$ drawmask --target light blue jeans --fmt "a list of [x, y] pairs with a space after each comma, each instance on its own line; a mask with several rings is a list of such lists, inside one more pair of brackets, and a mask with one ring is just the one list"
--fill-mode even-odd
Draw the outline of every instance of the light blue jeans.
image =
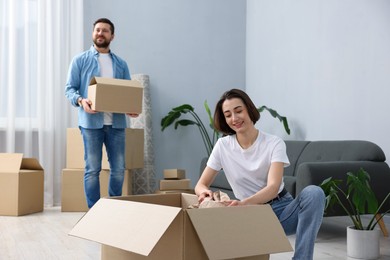
[[325, 202], [325, 196], [323, 190], [317, 186], [312, 185], [304, 188], [295, 199], [288, 193], [279, 200], [271, 203], [271, 207], [277, 216], [287, 236], [288, 235], [296, 234], [295, 251], [293, 258], [295, 260], [309, 260], [313, 259], [314, 245], [323, 218]]
[[102, 129], [88, 129], [80, 127], [83, 138], [84, 146], [85, 174], [84, 172], [84, 188], [88, 207], [91, 208], [100, 198], [100, 187], [99, 178], [102, 162], [102, 150], [103, 144], [105, 144], [110, 167], [110, 172], [108, 192], [109, 196], [118, 196], [122, 195], [122, 190], [124, 178], [125, 162], [125, 129], [120, 129], [112, 128], [112, 126], [105, 125]]

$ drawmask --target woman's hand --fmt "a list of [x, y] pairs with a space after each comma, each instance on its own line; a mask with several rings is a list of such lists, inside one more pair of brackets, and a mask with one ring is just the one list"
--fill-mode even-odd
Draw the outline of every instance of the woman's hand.
[[195, 187], [195, 192], [198, 197], [198, 202], [201, 203], [204, 199], [208, 197], [211, 198], [213, 193], [210, 189], [210, 185], [213, 181], [217, 173], [217, 171], [207, 166], [206, 166], [198, 182]]
[[241, 206], [245, 205], [242, 201], [236, 200], [231, 200], [223, 202], [225, 205], [226, 206], [230, 206], [228, 207], [233, 206]]
[[206, 190], [202, 192], [201, 192], [199, 196], [198, 197], [198, 202], [201, 203], [204, 199], [208, 197], [211, 198], [212, 198], [212, 196], [213, 192], [210, 190]]

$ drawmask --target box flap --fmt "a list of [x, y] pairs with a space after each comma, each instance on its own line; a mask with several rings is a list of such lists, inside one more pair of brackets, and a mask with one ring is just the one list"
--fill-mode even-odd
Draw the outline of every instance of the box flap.
[[23, 154], [19, 153], [0, 153], [0, 173], [19, 173], [20, 170], [23, 157]]
[[42, 166], [39, 163], [37, 159], [33, 158], [23, 158], [22, 161], [20, 169], [31, 170], [43, 170]]
[[198, 196], [194, 194], [182, 193], [181, 194], [182, 208], [186, 209], [193, 205], [198, 204]]
[[196, 209], [187, 210], [188, 214], [195, 229], [207, 254], [210, 259], [226, 259], [243, 257], [267, 254], [291, 251], [292, 248], [279, 221], [269, 205], [259, 205], [255, 206], [229, 207], [216, 208]]
[[129, 80], [112, 78], [98, 77], [93, 77], [90, 82], [90, 85], [99, 84], [106, 84], [122, 86], [127, 86], [143, 88], [140, 82], [136, 80]]
[[152, 204], [105, 198], [102, 198], [85, 214], [69, 233], [70, 235], [90, 240], [146, 256], [149, 255], [152, 250], [164, 233], [181, 210], [181, 208], [171, 207]]

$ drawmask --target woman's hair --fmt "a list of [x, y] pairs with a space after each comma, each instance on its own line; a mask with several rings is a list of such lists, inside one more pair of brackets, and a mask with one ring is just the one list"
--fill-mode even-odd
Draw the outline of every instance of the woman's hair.
[[227, 123], [222, 109], [223, 104], [225, 100], [229, 100], [234, 98], [238, 98], [242, 100], [242, 101], [246, 107], [249, 116], [254, 125], [260, 118], [260, 114], [259, 112], [250, 98], [245, 92], [239, 89], [232, 89], [225, 92], [221, 97], [216, 106], [214, 114], [214, 128], [219, 131], [227, 135], [235, 134], [235, 131], [230, 128]]
[[115, 26], [114, 25], [109, 19], [105, 18], [100, 18], [94, 22], [93, 27], [94, 29], [97, 23], [105, 23], [110, 25], [111, 33], [112, 34], [114, 34], [115, 30]]

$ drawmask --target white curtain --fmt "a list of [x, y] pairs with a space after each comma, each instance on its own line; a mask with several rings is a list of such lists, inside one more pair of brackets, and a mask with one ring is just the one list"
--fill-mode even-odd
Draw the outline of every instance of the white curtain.
[[77, 0], [0, 0], [0, 152], [15, 153], [23, 153], [25, 157], [34, 157], [38, 159], [45, 171], [45, 206], [59, 205], [61, 192], [60, 182], [61, 178], [61, 171], [65, 166], [65, 156], [66, 128], [75, 124], [77, 117], [64, 95], [64, 89], [68, 67], [73, 56], [83, 50], [83, 1]]

